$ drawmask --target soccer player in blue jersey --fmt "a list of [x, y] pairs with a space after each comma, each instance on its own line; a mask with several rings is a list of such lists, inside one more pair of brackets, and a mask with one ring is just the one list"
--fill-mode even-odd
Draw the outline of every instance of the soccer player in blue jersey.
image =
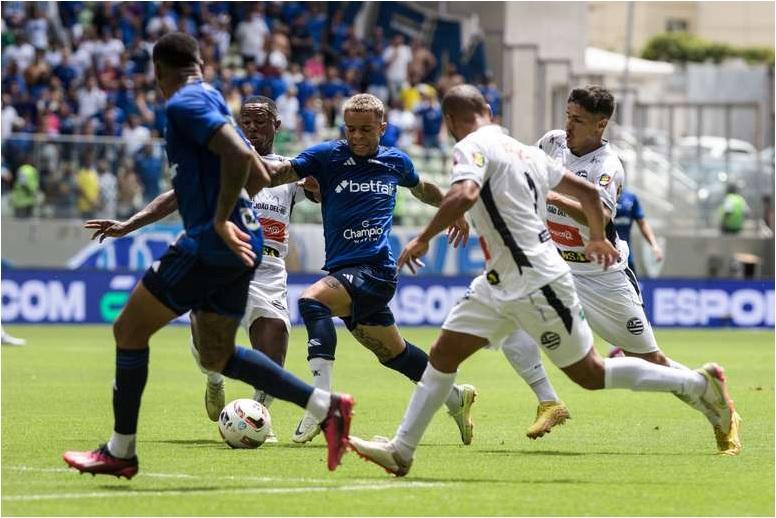
[[[419, 381], [428, 363], [427, 354], [401, 337], [388, 304], [395, 293], [397, 281], [396, 263], [387, 240], [391, 229], [398, 186], [409, 188], [414, 196], [426, 203], [438, 206], [444, 195], [436, 185], [420, 179], [409, 157], [398, 149], [379, 146], [379, 140], [385, 129], [383, 103], [372, 94], [357, 94], [344, 103], [345, 139], [327, 142], [311, 147], [291, 161], [265, 162], [273, 176], [272, 186], [312, 176], [319, 182], [320, 186], [326, 255], [324, 269], [328, 274], [303, 292], [298, 305], [308, 331], [308, 360], [316, 388], [330, 390], [337, 339], [332, 317], [340, 317], [355, 338], [374, 353], [382, 364], [401, 373], [414, 382]], [[446, 402], [451, 415], [457, 423], [463, 444], [470, 444], [474, 430], [469, 412], [477, 391], [470, 384], [453, 387]], [[292, 436], [296, 443], [309, 442], [320, 430], [317, 421], [307, 412]], [[468, 237], [468, 223], [460, 217], [450, 229], [449, 239], [456, 247]]]
[[308, 385], [284, 370], [261, 352], [234, 346], [235, 333], [245, 309], [249, 283], [261, 256], [262, 236], [260, 225], [245, 189], [255, 192], [270, 183], [266, 168], [232, 120], [221, 94], [202, 80], [200, 56], [197, 41], [184, 33], [169, 33], [158, 40], [152, 52], [156, 79], [166, 101], [167, 128], [165, 138], [175, 197], [185, 232], [146, 273], [135, 288], [113, 327], [116, 344], [116, 374], [113, 393], [114, 430], [109, 442], [92, 451], [64, 453], [64, 462], [82, 472], [132, 477], [138, 472], [138, 460], [135, 453], [136, 433], [141, 398], [148, 374], [149, 338], [176, 316], [191, 310], [195, 339], [200, 346], [200, 361], [204, 367], [243, 381], [280, 399], [291, 401], [317, 416], [325, 433], [328, 446], [328, 468], [334, 471], [346, 450], [353, 400], [349, 395], [335, 395]]
[[[635, 194], [628, 190], [623, 189], [617, 201], [614, 224], [619, 237], [626, 242], [630, 250], [630, 243], [631, 228], [634, 221], [635, 221], [642, 235], [650, 246], [657, 261], [662, 261], [663, 255], [660, 247], [656, 240], [651, 227], [645, 218], [644, 212], [639, 199]], [[628, 256], [628, 266], [635, 274], [636, 270], [633, 260], [632, 249]]]

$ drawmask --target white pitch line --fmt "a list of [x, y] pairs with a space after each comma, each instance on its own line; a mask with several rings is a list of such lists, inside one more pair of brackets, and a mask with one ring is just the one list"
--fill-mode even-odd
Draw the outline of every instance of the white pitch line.
[[182, 491], [178, 490], [164, 491], [121, 491], [77, 493], [40, 494], [3, 496], [2, 501], [29, 501], [102, 498], [127, 497], [173, 496], [188, 496], [200, 494], [206, 495], [221, 494], [277, 494], [300, 493], [331, 491], [360, 491], [383, 490], [417, 488], [433, 488], [446, 486], [446, 483], [420, 482], [386, 482], [388, 483], [316, 487], [257, 488], [212, 489], [190, 490]]
[[[218, 476], [218, 480], [257, 482], [280, 482], [291, 483], [295, 482], [304, 483], [330, 483], [336, 480], [329, 478], [285, 477], [242, 476]], [[143, 477], [198, 480], [206, 480], [211, 481], [215, 477], [180, 473], [157, 473], [141, 471], [138, 476]], [[59, 473], [78, 473], [74, 469], [62, 467], [63, 468], [39, 468], [20, 465], [16, 466], [5, 466], [2, 468], [17, 471]], [[348, 483], [357, 484], [369, 484], [373, 482], [369, 481], [364, 481], [352, 480]]]

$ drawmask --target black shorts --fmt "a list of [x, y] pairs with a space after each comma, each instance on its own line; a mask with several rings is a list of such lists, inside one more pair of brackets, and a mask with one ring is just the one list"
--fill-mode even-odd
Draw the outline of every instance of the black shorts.
[[171, 245], [159, 260], [147, 270], [142, 279], [144, 285], [160, 302], [179, 315], [191, 310], [200, 310], [241, 319], [246, 307], [249, 285], [254, 273], [254, 268], [242, 267], [223, 267], [204, 264], [198, 256], [176, 245]]
[[344, 286], [351, 298], [351, 316], [342, 318], [348, 329], [352, 330], [358, 325], [382, 326], [386, 327], [395, 324], [395, 319], [388, 305], [395, 293], [397, 285], [397, 274], [395, 269], [380, 267], [372, 265], [362, 265], [360, 266], [346, 266], [332, 271], [328, 274], [335, 278]]

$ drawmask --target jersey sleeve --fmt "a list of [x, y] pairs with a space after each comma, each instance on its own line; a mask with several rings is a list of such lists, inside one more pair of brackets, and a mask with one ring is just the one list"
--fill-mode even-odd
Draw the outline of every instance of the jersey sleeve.
[[323, 172], [325, 163], [331, 149], [331, 145], [328, 141], [323, 143], [313, 146], [303, 151], [295, 158], [290, 161], [299, 178], [303, 178], [307, 176], [312, 176], [318, 180]]
[[167, 105], [166, 114], [169, 121], [174, 127], [176, 132], [185, 136], [200, 145], [206, 146], [212, 136], [220, 127], [229, 122], [226, 118], [206, 96], [202, 95], [196, 96], [192, 95]]
[[420, 181], [420, 179], [412, 161], [408, 155], [402, 153], [402, 158], [404, 166], [403, 176], [400, 178], [399, 185], [404, 187], [411, 188], [417, 186]]
[[473, 181], [481, 187], [484, 182], [484, 178], [487, 167], [487, 158], [480, 148], [474, 142], [463, 140], [456, 144], [453, 150], [453, 165], [450, 183], [453, 184], [460, 181], [469, 180]]
[[631, 217], [635, 220], [640, 220], [644, 219], [645, 215], [644, 211], [637, 196], [633, 195], [633, 202], [631, 212], [632, 212]]
[[613, 213], [616, 211], [616, 203], [620, 188], [623, 182], [624, 174], [621, 164], [617, 161], [610, 161], [604, 164], [602, 171], [595, 180], [596, 187], [598, 188], [602, 204]]
[[561, 160], [552, 158], [546, 155], [544, 157], [546, 166], [547, 176], [548, 188], [552, 189], [558, 185], [563, 178], [566, 169]]

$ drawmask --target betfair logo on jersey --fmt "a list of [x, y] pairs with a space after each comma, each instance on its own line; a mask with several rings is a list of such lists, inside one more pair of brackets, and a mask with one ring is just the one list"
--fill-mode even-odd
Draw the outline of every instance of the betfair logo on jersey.
[[335, 188], [335, 193], [339, 194], [343, 192], [356, 193], [369, 193], [369, 192], [391, 196], [394, 192], [394, 185], [380, 180], [375, 181], [371, 180], [368, 182], [358, 182], [350, 180], [342, 180]]
[[473, 162], [475, 166], [482, 168], [485, 164], [485, 158], [484, 156], [481, 152], [477, 151], [473, 153]]
[[603, 186], [607, 186], [612, 181], [612, 177], [610, 175], [606, 174], [602, 174], [599, 179], [599, 185]]

